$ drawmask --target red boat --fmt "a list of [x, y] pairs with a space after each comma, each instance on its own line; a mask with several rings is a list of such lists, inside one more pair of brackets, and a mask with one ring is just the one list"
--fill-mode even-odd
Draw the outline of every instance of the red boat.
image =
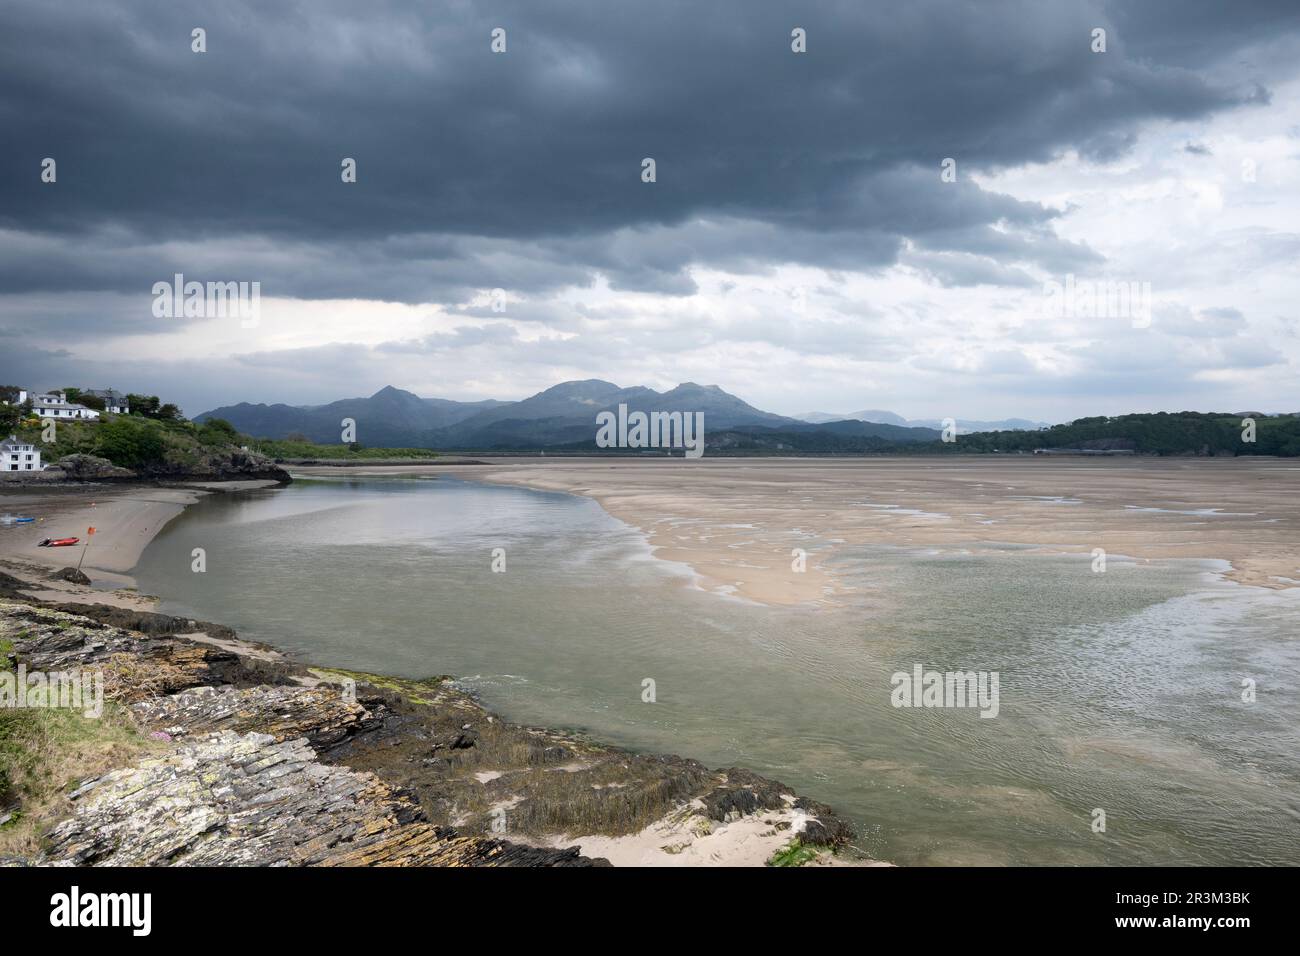
[[80, 538], [75, 537], [66, 537], [68, 538], [50, 539], [46, 539], [39, 542], [38, 546], [45, 547], [56, 547], [71, 546], [77, 544]]

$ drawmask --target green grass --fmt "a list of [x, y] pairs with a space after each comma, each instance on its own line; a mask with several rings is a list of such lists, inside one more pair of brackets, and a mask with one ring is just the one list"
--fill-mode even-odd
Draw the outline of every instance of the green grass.
[[371, 447], [356, 445], [324, 445], [306, 441], [251, 439], [249, 444], [250, 448], [272, 458], [289, 459], [317, 459], [334, 460], [355, 458], [360, 459], [429, 459], [437, 457], [437, 453], [428, 449]]
[[61, 708], [0, 709], [0, 807], [18, 803], [22, 810], [0, 830], [0, 855], [34, 855], [39, 849], [41, 833], [67, 812], [66, 794], [85, 780], [127, 763], [135, 755], [149, 749], [151, 743], [140, 733], [125, 705], [106, 699], [102, 716], [88, 719], [79, 711]]
[[819, 856], [820, 851], [816, 848], [803, 845], [797, 837], [783, 848], [775, 853], [767, 862], [767, 866], [778, 867], [797, 867], [813, 861]]
[[409, 679], [334, 668], [309, 668], [310, 673], [319, 678], [333, 684], [341, 684], [344, 679], [350, 678], [358, 684], [368, 684], [374, 687], [399, 693], [412, 703], [424, 705], [434, 704], [440, 685], [454, 678], [447, 675], [443, 675], [420, 679]]

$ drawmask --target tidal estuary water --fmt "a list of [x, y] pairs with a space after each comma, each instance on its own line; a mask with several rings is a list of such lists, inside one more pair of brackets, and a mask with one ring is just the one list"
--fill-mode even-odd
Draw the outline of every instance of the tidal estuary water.
[[[316, 664], [415, 677], [452, 673], [480, 692], [485, 704], [515, 721], [577, 730], [632, 749], [692, 756], [712, 766], [744, 765], [830, 804], [858, 825], [861, 851], [898, 864], [1300, 864], [1300, 591], [1273, 592], [1221, 582], [1207, 561], [1134, 562], [1111, 556], [1105, 574], [1091, 573], [1087, 559], [1026, 554], [1010, 548], [972, 554], [858, 548], [837, 563], [854, 596], [831, 608], [771, 608], [697, 589], [688, 569], [656, 560], [641, 535], [587, 499], [440, 477], [302, 480], [284, 489], [214, 495], [189, 508], [153, 541], [135, 572], [141, 591], [164, 596], [162, 610], [218, 621]], [[917, 665], [942, 671], [998, 672], [999, 714], [987, 720], [975, 709], [895, 708], [890, 675]], [[191, 571], [193, 548], [206, 550], [206, 573]], [[643, 679], [655, 680], [656, 703], [642, 702]], [[492, 572], [494, 548], [505, 550], [505, 573]], [[1246, 678], [1256, 681], [1255, 702], [1241, 699]], [[1105, 811], [1106, 832], [1094, 832], [1095, 810]]]

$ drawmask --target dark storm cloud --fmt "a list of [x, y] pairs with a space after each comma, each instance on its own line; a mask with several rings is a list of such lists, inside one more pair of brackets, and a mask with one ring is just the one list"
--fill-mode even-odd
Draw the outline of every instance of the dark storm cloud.
[[1196, 68], [1221, 59], [1224, 55], [1245, 45], [1265, 41], [1300, 27], [1300, 5], [1291, 0], [1252, 0], [1244, 3], [1219, 0], [1143, 0], [1134, 2], [1108, 4], [1107, 9], [1130, 53], [1139, 57], [1149, 57], [1157, 62]]
[[[1258, 100], [1262, 92], [1211, 83], [1194, 69], [1296, 16], [1279, 4], [1153, 4], [1000, 1], [957, 10], [947, 2], [870, 5], [844, 0], [807, 7], [743, 0], [641, 4], [514, 0], [483, 6], [466, 3], [146, 3], [101, 1], [54, 5], [34, 1], [8, 5], [0, 41], [0, 227], [0, 291], [138, 290], [178, 270], [194, 278], [259, 278], [267, 295], [462, 302], [475, 288], [542, 290], [607, 276], [613, 288], [679, 294], [694, 291], [686, 267], [698, 263], [758, 271], [782, 261], [863, 270], [894, 262], [906, 239], [927, 251], [995, 257], [1008, 277], [1007, 260], [1034, 262], [1057, 272], [1097, 257], [1051, 235], [1052, 210], [978, 189], [968, 173], [1050, 158], [1067, 147], [1100, 158], [1123, 152], [1145, 120], [1191, 118]], [[1090, 53], [1090, 32], [1099, 25], [1110, 30], [1108, 54]], [[58, 160], [58, 184], [39, 183], [39, 164], [46, 155]], [[959, 183], [939, 183], [939, 161], [957, 159]], [[342, 157], [358, 160], [358, 184], [340, 183]], [[789, 51], [793, 26], [808, 30], [808, 54]], [[508, 53], [489, 52], [490, 30], [508, 30]], [[658, 183], [639, 181], [645, 155], [658, 161]], [[207, 54], [190, 52], [190, 30], [207, 30]]]

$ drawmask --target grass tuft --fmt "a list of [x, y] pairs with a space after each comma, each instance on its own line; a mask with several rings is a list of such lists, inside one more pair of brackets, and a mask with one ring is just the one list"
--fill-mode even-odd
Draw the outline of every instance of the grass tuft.
[[817, 859], [821, 851], [815, 847], [805, 846], [800, 839], [796, 838], [774, 854], [767, 862], [767, 866], [778, 867], [797, 867], [802, 866]]

